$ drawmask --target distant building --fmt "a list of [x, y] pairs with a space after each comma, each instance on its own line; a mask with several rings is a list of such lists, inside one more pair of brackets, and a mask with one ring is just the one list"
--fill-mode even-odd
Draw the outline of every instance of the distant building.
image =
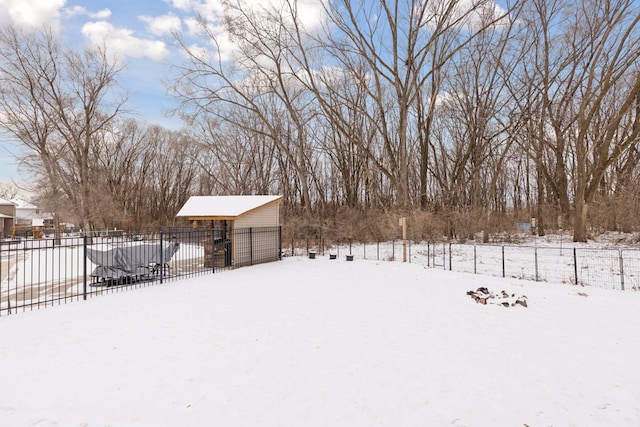
[[3, 238], [7, 237], [10, 235], [15, 224], [16, 210], [16, 205], [12, 201], [0, 198], [0, 237]]
[[9, 201], [15, 204], [15, 226], [27, 226], [42, 225], [46, 228], [51, 228], [54, 226], [53, 221], [53, 215], [49, 213], [43, 213], [40, 208], [28, 202], [21, 199], [12, 199]]

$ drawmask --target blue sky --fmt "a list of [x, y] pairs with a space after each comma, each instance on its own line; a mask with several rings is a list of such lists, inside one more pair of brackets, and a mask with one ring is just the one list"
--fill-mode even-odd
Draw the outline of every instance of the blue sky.
[[[162, 81], [169, 75], [169, 64], [182, 63], [182, 55], [173, 48], [171, 35], [172, 31], [179, 31], [188, 38], [192, 33], [195, 14], [200, 13], [210, 22], [218, 22], [222, 11], [220, 0], [0, 0], [0, 25], [12, 24], [21, 27], [31, 27], [46, 24], [52, 27], [66, 46], [79, 48], [87, 44], [101, 44], [104, 40], [111, 52], [116, 52], [128, 66], [120, 76], [120, 82], [129, 94], [128, 108], [136, 112], [136, 117], [151, 123], [156, 123], [175, 130], [182, 125], [178, 119], [167, 117], [166, 112], [175, 106], [175, 101], [167, 93]], [[10, 153], [18, 147], [0, 136], [0, 181], [25, 179], [18, 174], [14, 158]], [[319, 0], [297, 0], [299, 17], [308, 29], [323, 19], [324, 14]], [[280, 3], [283, 0], [241, 0], [246, 6]], [[232, 50], [231, 44], [221, 45], [223, 57]], [[203, 42], [196, 37], [187, 41], [198, 47], [211, 47], [199, 45]], [[218, 28], [219, 35], [224, 36], [222, 28]]]
[[[0, 25], [12, 24], [21, 27], [39, 26], [46, 24], [52, 27], [66, 46], [81, 47], [86, 44], [106, 43], [110, 50], [117, 53], [127, 63], [127, 68], [120, 76], [120, 82], [129, 92], [129, 110], [135, 110], [137, 118], [173, 129], [180, 128], [181, 122], [176, 118], [167, 117], [166, 112], [175, 106], [175, 101], [168, 95], [162, 81], [169, 73], [169, 64], [181, 63], [183, 57], [172, 46], [171, 32], [178, 30], [188, 37], [191, 32], [196, 13], [200, 13], [211, 22], [217, 22], [222, 8], [218, 0], [0, 0]], [[15, 152], [18, 147], [5, 139], [0, 139], [0, 181], [22, 180], [11, 152]], [[309, 21], [319, 20], [319, 0], [299, 0], [301, 14]], [[247, 5], [259, 5], [278, 2], [282, 0], [241, 0]], [[200, 41], [195, 37], [192, 42], [196, 44]]]
[[[168, 63], [180, 61], [180, 54], [174, 51], [171, 44], [170, 32], [174, 30], [189, 31], [188, 22], [198, 10], [207, 14], [216, 10], [218, 1], [168, 0], [0, 0], [0, 25], [11, 24], [21, 27], [39, 26], [45, 24], [52, 26], [65, 45], [77, 47], [106, 40], [108, 48], [117, 53], [127, 64], [125, 71], [120, 76], [120, 82], [129, 92], [128, 108], [135, 111], [138, 118], [170, 128], [178, 128], [182, 125], [178, 119], [166, 117], [166, 112], [175, 105], [173, 99], [167, 95], [162, 80], [168, 73]], [[18, 147], [0, 136], [0, 181], [22, 180], [12, 154]]]

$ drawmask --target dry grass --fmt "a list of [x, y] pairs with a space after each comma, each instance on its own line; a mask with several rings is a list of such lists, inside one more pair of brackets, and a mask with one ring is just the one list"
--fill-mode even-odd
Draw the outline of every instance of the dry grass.
[[[531, 222], [532, 213], [527, 210], [487, 214], [483, 211], [457, 210], [425, 210], [417, 209], [403, 210], [396, 208], [358, 208], [338, 207], [311, 215], [284, 211], [282, 216], [283, 232], [283, 241], [288, 242], [294, 240], [318, 242], [322, 240], [328, 242], [351, 240], [363, 242], [384, 241], [401, 238], [403, 232], [398, 222], [402, 216], [407, 217], [407, 238], [414, 241], [449, 241], [462, 242], [473, 241], [485, 243], [517, 243], [521, 241], [523, 233], [515, 227], [518, 222]], [[630, 203], [593, 203], [590, 208], [589, 223], [589, 239], [594, 238], [603, 233], [614, 231], [630, 234], [640, 229], [640, 218], [635, 214], [640, 207], [634, 205], [632, 196]], [[557, 233], [561, 227], [566, 232], [572, 229], [571, 218], [559, 219], [557, 207], [553, 204], [543, 207], [543, 225], [545, 233]]]

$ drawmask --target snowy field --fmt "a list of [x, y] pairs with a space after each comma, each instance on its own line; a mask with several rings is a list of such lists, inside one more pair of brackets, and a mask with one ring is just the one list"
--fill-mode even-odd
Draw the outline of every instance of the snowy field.
[[[353, 262], [321, 256], [314, 260], [302, 257], [164, 284], [0, 318], [0, 427], [40, 426], [88, 427], [109, 426], [506, 426], [640, 426], [640, 293], [465, 274], [425, 268], [419, 264], [357, 260]], [[465, 293], [480, 287], [527, 298], [527, 307], [476, 303]]]

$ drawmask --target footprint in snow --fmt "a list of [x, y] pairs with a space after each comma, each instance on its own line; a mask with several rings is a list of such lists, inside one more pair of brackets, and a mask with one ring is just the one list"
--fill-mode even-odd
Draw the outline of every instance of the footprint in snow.
[[14, 408], [6, 407], [0, 407], [0, 415], [11, 415], [15, 414], [16, 410]]
[[33, 423], [32, 426], [37, 427], [54, 427], [58, 426], [58, 423], [54, 421], [46, 419], [42, 419]]

